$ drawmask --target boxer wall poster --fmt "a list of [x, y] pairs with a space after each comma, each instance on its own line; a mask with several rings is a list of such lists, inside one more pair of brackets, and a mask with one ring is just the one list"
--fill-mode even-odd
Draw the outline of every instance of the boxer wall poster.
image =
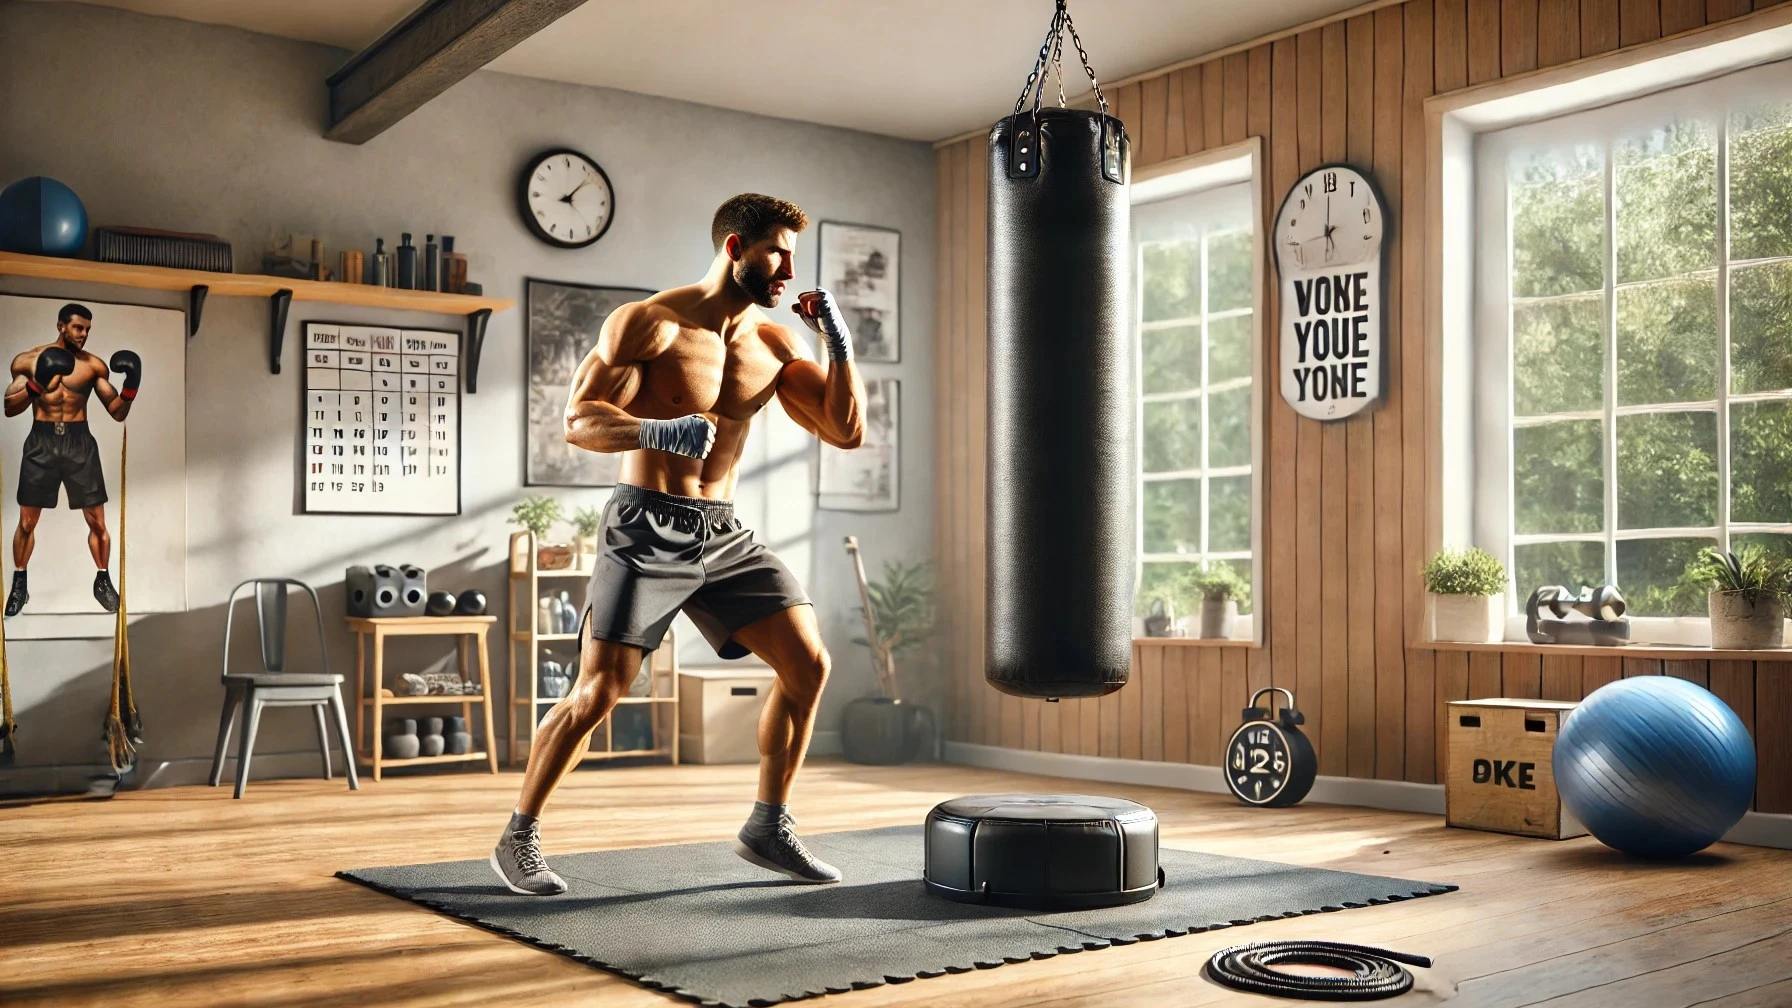
[[898, 379], [865, 380], [866, 396], [863, 413], [864, 437], [860, 447], [847, 452], [821, 442], [817, 471], [818, 509], [869, 512], [900, 510], [899, 468], [900, 428]]
[[[128, 541], [128, 609], [131, 614], [186, 611], [185, 564], [187, 545], [185, 422], [186, 322], [183, 311], [73, 298], [0, 296], [0, 349], [12, 364], [5, 424], [0, 431], [0, 510], [12, 573], [25, 570], [28, 597], [19, 615], [104, 613], [96, 594], [96, 571], [108, 570], [108, 585], [118, 584], [120, 547]], [[64, 352], [74, 347], [69, 375], [37, 383], [35, 364], [48, 347]], [[109, 367], [125, 350], [139, 361], [137, 387], [132, 391], [126, 375]], [[122, 434], [129, 424], [128, 471], [120, 472]], [[127, 525], [119, 522], [120, 506], [128, 496]], [[35, 382], [43, 392], [26, 391]]]
[[1322, 421], [1341, 420], [1367, 409], [1382, 398], [1384, 358], [1385, 238], [1389, 224], [1379, 192], [1366, 174], [1346, 164], [1322, 165], [1298, 181], [1286, 196], [1276, 221], [1274, 240], [1281, 292], [1281, 389], [1284, 399], [1302, 416]]
[[308, 321], [304, 323], [305, 367], [302, 461], [305, 511], [309, 513], [452, 515], [460, 514], [460, 332], [404, 329]]
[[898, 363], [900, 359], [900, 232], [891, 229], [828, 221], [819, 224], [818, 287], [831, 291], [852, 333], [854, 358], [861, 363]]
[[580, 450], [564, 441], [564, 414], [574, 371], [596, 341], [606, 318], [619, 306], [648, 297], [654, 292], [643, 288], [598, 286], [530, 279], [526, 283], [528, 389], [526, 426], [526, 485], [585, 487], [613, 486], [617, 483], [621, 455]]

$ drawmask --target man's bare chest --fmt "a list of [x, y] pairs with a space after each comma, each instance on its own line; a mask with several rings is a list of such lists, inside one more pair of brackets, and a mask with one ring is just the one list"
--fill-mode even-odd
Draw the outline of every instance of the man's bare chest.
[[740, 339], [726, 345], [716, 333], [699, 330], [682, 330], [660, 353], [644, 362], [642, 393], [675, 416], [696, 412], [710, 412], [745, 420], [758, 412], [773, 396], [782, 362], [757, 338]]

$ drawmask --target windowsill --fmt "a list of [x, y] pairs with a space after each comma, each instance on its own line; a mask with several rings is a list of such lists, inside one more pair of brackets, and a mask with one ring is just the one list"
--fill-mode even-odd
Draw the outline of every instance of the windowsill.
[[1723, 650], [1697, 646], [1684, 646], [1643, 643], [1612, 646], [1541, 644], [1525, 641], [1508, 641], [1496, 643], [1481, 643], [1434, 641], [1422, 641], [1413, 646], [1419, 649], [1442, 651], [1529, 653], [1543, 655], [1566, 655], [1678, 660], [1749, 660], [1792, 661], [1792, 648], [1753, 650]]
[[1150, 646], [1162, 645], [1167, 646], [1196, 647], [1229, 647], [1258, 648], [1262, 646], [1259, 642], [1249, 639], [1181, 637], [1134, 637], [1134, 644]]

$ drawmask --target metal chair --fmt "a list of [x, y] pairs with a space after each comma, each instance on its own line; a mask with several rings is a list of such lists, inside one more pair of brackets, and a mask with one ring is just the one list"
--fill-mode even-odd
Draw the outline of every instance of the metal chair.
[[[351, 790], [359, 790], [354, 752], [340, 692], [343, 676], [330, 673], [318, 596], [308, 584], [295, 579], [265, 578], [245, 580], [234, 588], [229, 599], [224, 636], [222, 678], [226, 691], [210, 778], [212, 787], [219, 784], [233, 720], [239, 708], [244, 711], [234, 795], [241, 799], [247, 783], [253, 748], [263, 708], [308, 705], [314, 712], [326, 780], [332, 777], [325, 706], [332, 710], [347, 765], [347, 777]], [[310, 598], [316, 618], [321, 672], [290, 672], [285, 669], [288, 586], [300, 587]], [[239, 593], [252, 584], [255, 590], [262, 669], [259, 673], [232, 673], [229, 668], [234, 606]]]

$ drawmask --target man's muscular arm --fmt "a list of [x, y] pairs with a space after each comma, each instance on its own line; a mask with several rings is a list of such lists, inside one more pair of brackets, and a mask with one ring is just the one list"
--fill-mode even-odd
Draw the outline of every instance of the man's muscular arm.
[[865, 398], [864, 387], [850, 354], [850, 337], [837, 313], [823, 299], [820, 312], [805, 313], [801, 301], [795, 311], [821, 335], [829, 349], [829, 365], [826, 371], [806, 356], [792, 333], [781, 327], [774, 327], [780, 336], [779, 353], [785, 362], [778, 379], [778, 396], [787, 413], [801, 425], [829, 445], [848, 450], [859, 447], [863, 440], [862, 406]]
[[30, 407], [31, 394], [28, 385], [32, 372], [32, 354], [28, 351], [18, 355], [13, 359], [11, 367], [12, 380], [5, 390], [4, 397], [4, 416], [11, 417], [23, 412]]
[[642, 377], [640, 364], [653, 344], [661, 321], [652, 306], [637, 302], [618, 309], [608, 317], [597, 343], [576, 369], [565, 416], [566, 442], [593, 452], [614, 453], [649, 447], [703, 459], [713, 443], [714, 426], [699, 415], [669, 420], [640, 420], [624, 410], [639, 391]]

